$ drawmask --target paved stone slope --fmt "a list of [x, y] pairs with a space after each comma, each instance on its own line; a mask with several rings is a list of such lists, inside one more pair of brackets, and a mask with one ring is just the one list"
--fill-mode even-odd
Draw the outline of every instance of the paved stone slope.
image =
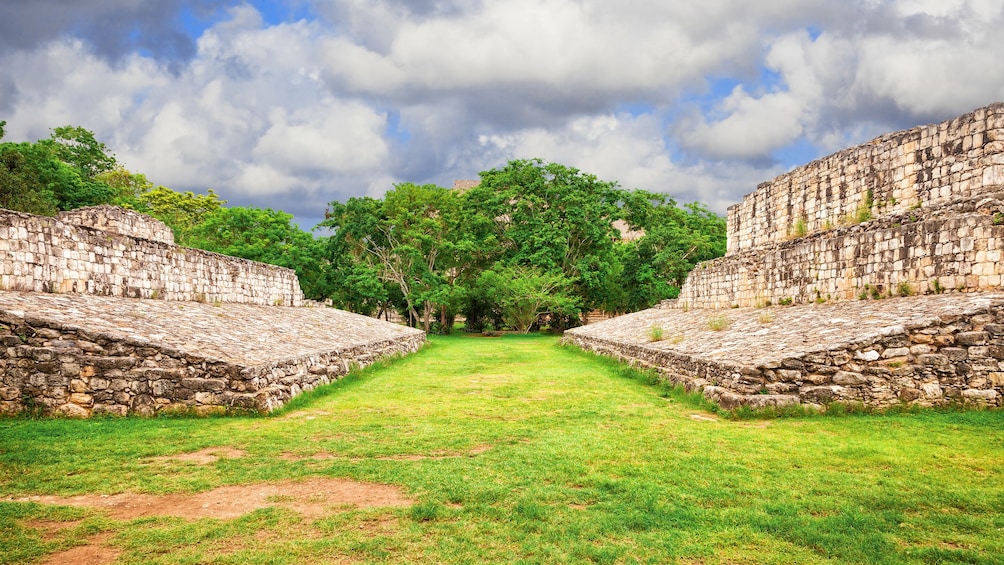
[[[698, 390], [727, 407], [745, 404], [754, 406], [841, 401], [856, 401], [879, 405], [909, 402], [930, 405], [966, 400], [1000, 407], [1004, 398], [1004, 294], [954, 293], [946, 294], [805, 305], [795, 307], [743, 308], [711, 311], [676, 308], [655, 308], [567, 331], [565, 339], [582, 347], [660, 370], [668, 380]], [[651, 334], [654, 327], [661, 328], [662, 340], [652, 341]]]
[[62, 295], [0, 291], [0, 342], [7, 352], [0, 360], [0, 410], [19, 410], [27, 399], [52, 411], [84, 416], [93, 412], [150, 414], [165, 408], [207, 410], [236, 408], [270, 411], [300, 392], [331, 381], [346, 373], [351, 364], [365, 365], [382, 356], [415, 351], [426, 338], [421, 331], [338, 310], [326, 308], [298, 308], [133, 299], [87, 295]]

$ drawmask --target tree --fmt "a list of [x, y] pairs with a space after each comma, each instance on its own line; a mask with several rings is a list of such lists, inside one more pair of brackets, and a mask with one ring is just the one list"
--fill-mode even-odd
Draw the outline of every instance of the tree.
[[51, 191], [39, 181], [37, 168], [30, 164], [19, 144], [0, 144], [0, 208], [13, 210], [42, 215], [55, 215], [57, 208], [55, 198]]
[[678, 207], [673, 199], [663, 195], [637, 190], [631, 192], [624, 204], [622, 213], [632, 230], [644, 230], [644, 235], [637, 240], [620, 244], [618, 252], [624, 269], [619, 285], [624, 291], [619, 310], [637, 310], [649, 307], [662, 299], [676, 297], [687, 275], [697, 263], [723, 255], [726, 247], [726, 225], [724, 219], [697, 202]]
[[114, 155], [109, 154], [105, 144], [96, 140], [94, 133], [80, 126], [68, 126], [56, 127], [49, 139], [40, 142], [50, 147], [54, 156], [77, 171], [84, 179], [92, 179], [102, 173], [114, 170], [116, 166], [116, 160]]
[[317, 240], [310, 234], [301, 230], [292, 223], [293, 216], [286, 212], [247, 207], [220, 207], [205, 214], [200, 222], [192, 227], [188, 242], [190, 246], [227, 255], [290, 268], [296, 271], [304, 294], [309, 298], [322, 298], [325, 294], [325, 288], [321, 257], [324, 243]]
[[[33, 143], [0, 143], [0, 153], [6, 154], [5, 169], [8, 204], [36, 213], [52, 213], [56, 210], [68, 210], [85, 206], [110, 203], [113, 193], [110, 187], [96, 178], [98, 174], [112, 169], [115, 164], [114, 157], [109, 155], [104, 145], [96, 140], [91, 132], [78, 126], [66, 126], [56, 129], [50, 138]], [[11, 153], [18, 153], [20, 157], [14, 157]]]
[[195, 228], [204, 221], [209, 214], [221, 208], [228, 202], [219, 198], [213, 189], [209, 189], [206, 194], [196, 194], [190, 191], [181, 193], [162, 186], [157, 186], [140, 194], [136, 206], [137, 210], [144, 212], [164, 222], [174, 231], [176, 243], [183, 246], [198, 247], [192, 243], [192, 233]]
[[552, 313], [563, 317], [579, 310], [579, 299], [570, 294], [571, 281], [558, 271], [544, 272], [534, 268], [514, 266], [501, 269], [497, 271], [489, 270], [482, 273], [478, 280], [478, 284], [484, 293], [493, 297], [505, 325], [527, 334], [544, 314]]
[[112, 191], [111, 203], [115, 205], [134, 209], [145, 212], [145, 206], [142, 200], [142, 195], [153, 189], [153, 184], [142, 173], [133, 173], [123, 167], [119, 166], [111, 170], [102, 172], [95, 176], [95, 180], [99, 181], [107, 185]]
[[618, 234], [611, 223], [619, 216], [619, 204], [624, 194], [615, 183], [602, 181], [591, 175], [556, 163], [544, 164], [540, 159], [511, 161], [503, 168], [482, 172], [480, 185], [466, 193], [468, 216], [479, 215], [489, 220], [496, 261], [503, 266], [521, 266], [532, 267], [544, 273], [559, 272], [571, 282], [574, 294], [580, 298], [583, 306], [590, 309], [603, 306], [608, 282], [616, 269], [613, 242]]
[[438, 186], [401, 183], [387, 193], [383, 201], [366, 197], [349, 199], [345, 204], [333, 202], [325, 220], [320, 225], [334, 230], [329, 249], [330, 253], [347, 254], [374, 269], [381, 280], [391, 283], [399, 289], [406, 306], [406, 311], [411, 321], [421, 320], [426, 331], [430, 331], [432, 315], [436, 309], [435, 298], [442, 295], [438, 288], [449, 283], [449, 256], [453, 246], [450, 235], [457, 223], [459, 204], [457, 194]]

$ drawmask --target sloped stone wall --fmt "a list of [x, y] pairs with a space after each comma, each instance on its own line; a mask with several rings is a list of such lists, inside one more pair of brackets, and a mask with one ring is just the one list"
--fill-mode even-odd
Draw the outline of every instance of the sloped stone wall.
[[[863, 403], [877, 407], [908, 403], [926, 406], [969, 404], [996, 407], [1004, 405], [1004, 295], [944, 295], [783, 308], [726, 310], [731, 323], [727, 329], [711, 332], [705, 325], [706, 313], [675, 308], [653, 309], [565, 332], [564, 340], [582, 348], [656, 370], [668, 381], [699, 392], [728, 409], [740, 406], [762, 407], [795, 404]], [[645, 333], [653, 325], [665, 328], [666, 340], [652, 342]]]
[[[224, 302], [270, 305], [302, 306], [303, 297], [295, 272], [284, 268], [173, 245], [173, 234], [160, 222], [133, 212], [107, 207], [99, 207], [62, 214], [58, 219], [4, 210], [0, 210], [0, 289], [40, 292], [74, 293], [184, 301]], [[95, 222], [102, 229], [67, 222]]]
[[906, 212], [915, 207], [937, 206], [954, 200], [1000, 190], [1004, 185], [1004, 104], [996, 103], [948, 121], [884, 135], [863, 145], [847, 149], [808, 164], [760, 185], [740, 203], [728, 208], [728, 254], [782, 242], [801, 229], [812, 232], [850, 223], [862, 208], [876, 216]]
[[269, 412], [284, 405], [291, 397], [341, 378], [354, 366], [366, 366], [384, 357], [415, 352], [426, 339], [423, 331], [329, 308], [287, 308], [234, 304], [214, 305], [76, 295], [0, 292], [0, 413], [27, 411], [78, 417], [100, 414], [147, 416], [162, 412]]

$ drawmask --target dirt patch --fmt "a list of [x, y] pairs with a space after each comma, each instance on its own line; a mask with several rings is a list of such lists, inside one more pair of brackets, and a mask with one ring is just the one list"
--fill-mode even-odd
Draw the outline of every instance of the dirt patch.
[[702, 414], [690, 414], [689, 416], [692, 420], [701, 421], [717, 422], [719, 419], [719, 417]]
[[82, 520], [62, 521], [33, 520], [24, 523], [24, 526], [28, 528], [42, 531], [42, 540], [50, 541], [56, 538], [61, 531], [67, 529], [75, 527], [81, 524]]
[[194, 463], [198, 465], [208, 465], [216, 462], [222, 459], [238, 459], [245, 456], [245, 452], [241, 450], [228, 447], [210, 447], [194, 452], [150, 458], [146, 461], [153, 462], [187, 462]]
[[220, 487], [204, 493], [159, 495], [124, 493], [115, 495], [35, 496], [18, 499], [18, 501], [106, 509], [112, 518], [126, 520], [154, 516], [171, 516], [191, 519], [210, 518], [231, 519], [258, 509], [273, 506], [285, 507], [309, 517], [323, 516], [332, 509], [373, 507], [406, 506], [413, 504], [413, 500], [406, 497], [399, 487], [341, 479], [314, 478], [300, 482], [264, 483]]
[[91, 539], [87, 545], [76, 547], [50, 555], [47, 559], [43, 561], [41, 565], [104, 565], [112, 563], [119, 557], [121, 551], [103, 544], [110, 538], [110, 534], [102, 534]]
[[302, 418], [306, 420], [313, 420], [320, 416], [330, 416], [332, 413], [321, 410], [301, 410], [303, 411], [292, 412], [282, 417], [288, 419], [295, 419]]

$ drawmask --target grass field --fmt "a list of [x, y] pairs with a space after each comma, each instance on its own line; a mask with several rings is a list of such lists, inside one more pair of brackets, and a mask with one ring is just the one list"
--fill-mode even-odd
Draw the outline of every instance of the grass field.
[[[507, 336], [499, 339], [436, 336], [415, 356], [357, 373], [327, 390], [300, 399], [283, 414], [265, 418], [174, 419], [0, 420], [0, 563], [56, 562], [88, 547], [108, 563], [152, 563], [1004, 563], [1004, 411], [981, 411], [731, 420], [714, 415], [687, 398], [670, 395], [610, 361], [558, 345], [555, 338]], [[360, 489], [389, 484], [410, 501], [402, 505], [327, 503], [318, 491], [314, 514], [297, 511], [296, 494], [271, 494], [268, 505], [231, 518], [163, 516], [117, 517], [106, 509], [18, 501], [31, 495], [82, 495], [147, 494], [147, 499], [172, 501], [228, 486], [296, 483], [321, 478], [351, 479]], [[219, 458], [185, 458], [192, 453], [223, 453]]]

